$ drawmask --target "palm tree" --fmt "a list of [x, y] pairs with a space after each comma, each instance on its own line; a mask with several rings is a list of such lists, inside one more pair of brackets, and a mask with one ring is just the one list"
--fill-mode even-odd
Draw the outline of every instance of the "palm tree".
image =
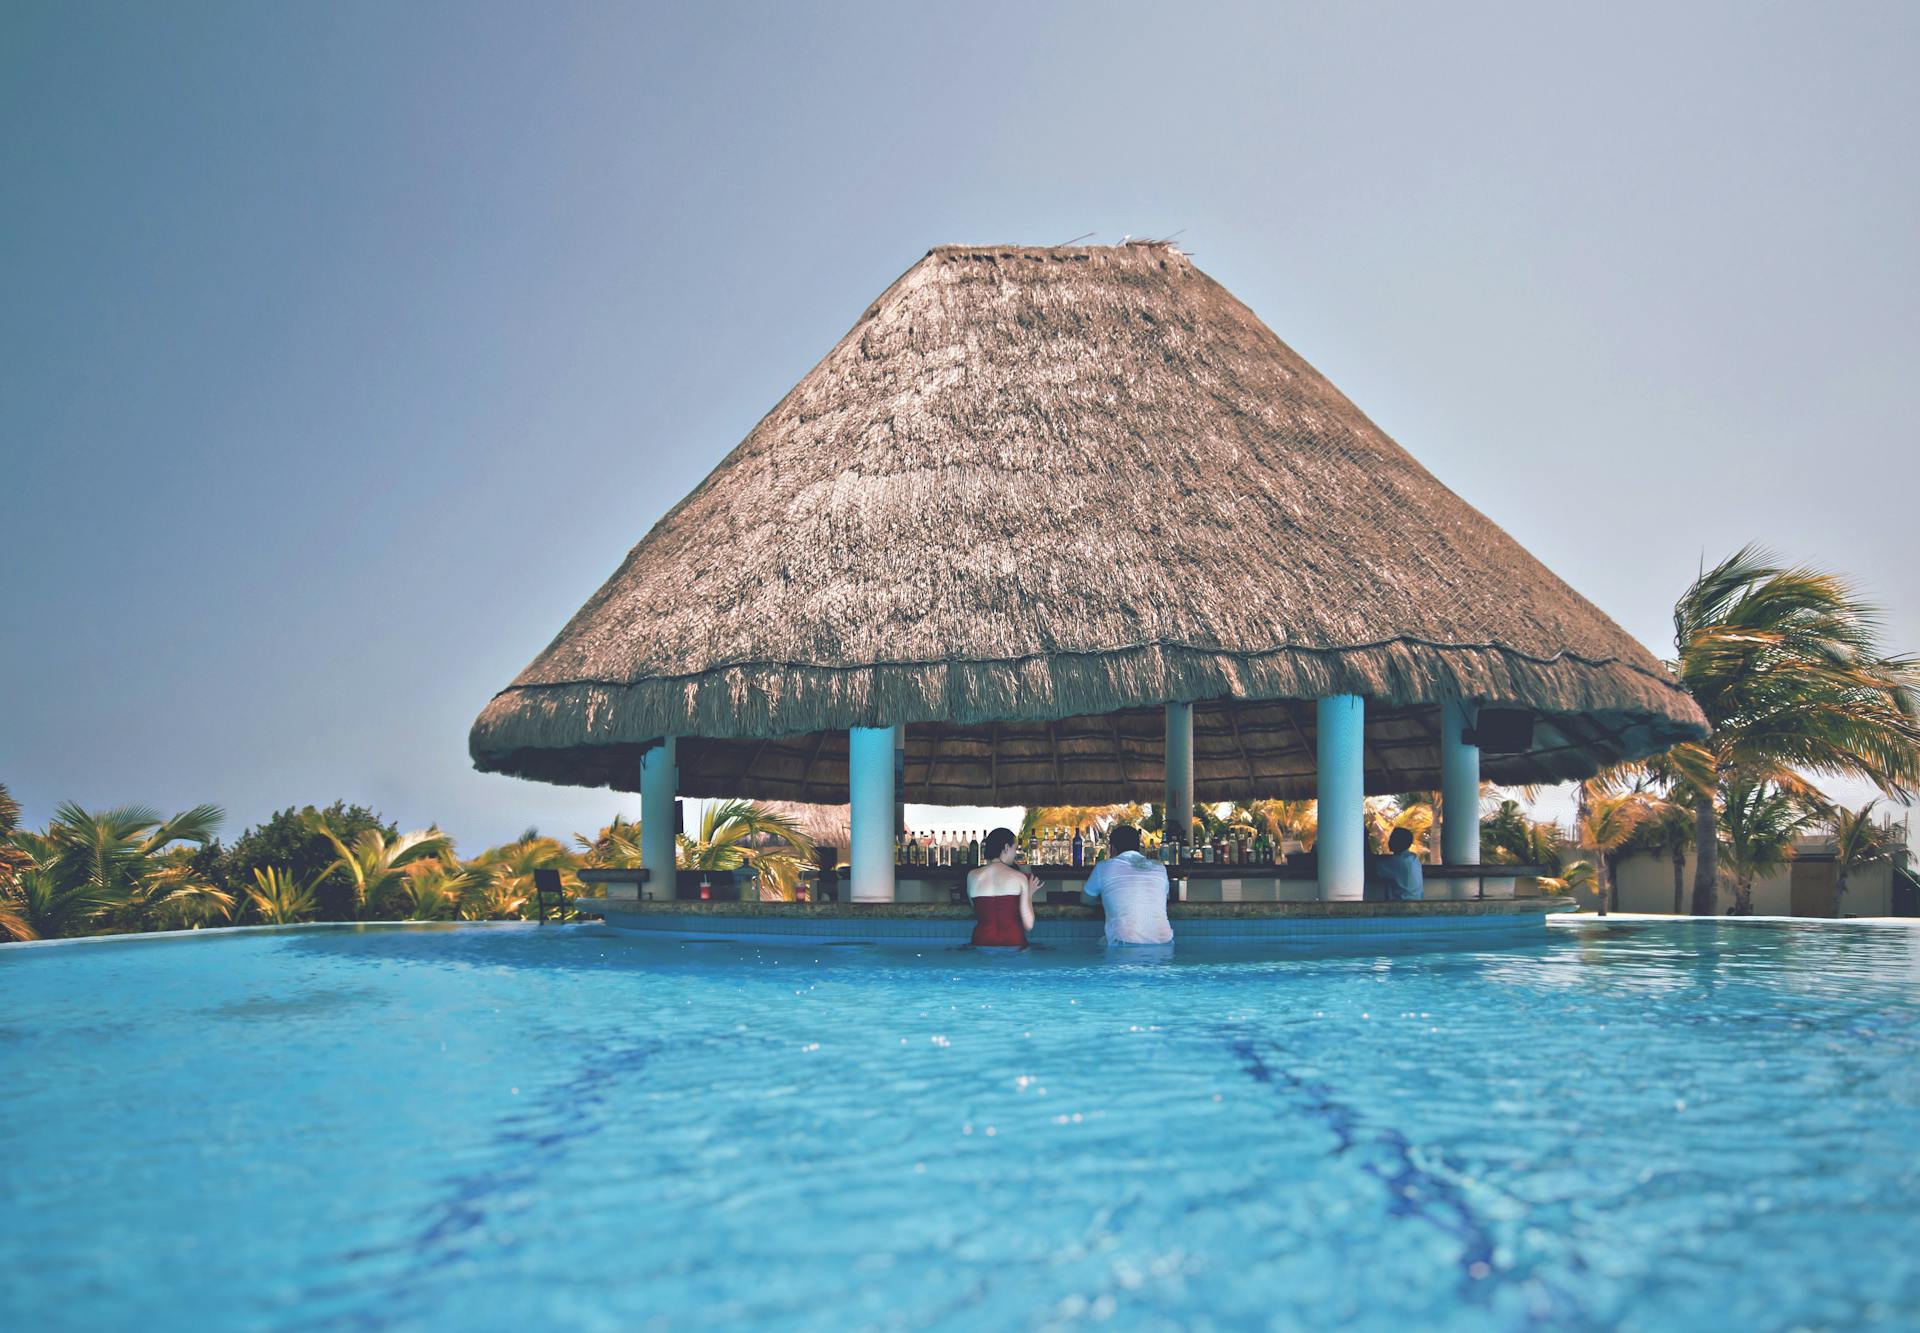
[[1656, 854], [1664, 854], [1670, 858], [1673, 878], [1672, 914], [1681, 915], [1685, 909], [1685, 874], [1687, 852], [1693, 848], [1695, 831], [1694, 814], [1689, 801], [1649, 797], [1646, 816], [1640, 827], [1639, 835]]
[[99, 918], [103, 904], [90, 883], [62, 884], [51, 871], [36, 865], [18, 873], [6, 898], [0, 900], [0, 928], [13, 940], [56, 939], [86, 933]]
[[1700, 576], [1675, 605], [1676, 673], [1714, 729], [1705, 741], [1675, 748], [1667, 758], [1694, 804], [1696, 864], [1692, 906], [1695, 914], [1712, 914], [1718, 879], [1717, 792], [1723, 808], [1733, 808], [1735, 793], [1748, 802], [1761, 787], [1810, 792], [1803, 774], [1863, 777], [1891, 795], [1902, 795], [1920, 775], [1920, 712], [1914, 659], [1881, 654], [1879, 614], [1836, 575], [1775, 565], [1770, 554], [1749, 545]]
[[1603, 915], [1605, 903], [1599, 881], [1599, 873], [1592, 861], [1581, 859], [1566, 864], [1553, 876], [1542, 876], [1539, 882], [1542, 887], [1577, 895], [1583, 892], [1592, 892], [1600, 902]]
[[1814, 815], [1803, 796], [1795, 791], [1767, 783], [1738, 782], [1729, 786], [1720, 816], [1722, 848], [1734, 877], [1735, 901], [1728, 915], [1751, 916], [1753, 885], [1758, 876], [1784, 866], [1792, 858], [1795, 839]]
[[253, 869], [254, 887], [247, 889], [247, 899], [254, 912], [265, 924], [286, 925], [311, 917], [315, 909], [315, 898], [311, 885], [300, 883], [279, 866]]
[[696, 835], [681, 835], [678, 841], [678, 865], [689, 869], [728, 870], [753, 867], [763, 885], [770, 886], [781, 899], [792, 897], [802, 868], [810, 864], [814, 845], [797, 820], [747, 800], [724, 800], [707, 804]]
[[16, 894], [18, 876], [33, 866], [33, 857], [14, 843], [14, 838], [20, 831], [21, 806], [11, 796], [4, 784], [0, 784], [0, 904]]
[[1900, 851], [1900, 841], [1886, 829], [1874, 823], [1872, 817], [1877, 800], [1871, 800], [1853, 812], [1837, 805], [1826, 812], [1826, 820], [1834, 842], [1835, 868], [1835, 915], [1840, 915], [1850, 876], [1856, 871], [1893, 858]]
[[456, 913], [462, 920], [497, 920], [524, 919], [525, 907], [531, 896], [531, 881], [501, 871], [501, 867], [495, 866], [494, 873], [471, 878], [456, 901]]
[[1481, 821], [1481, 837], [1483, 855], [1495, 862], [1509, 864], [1544, 864], [1530, 858], [1534, 827], [1518, 801], [1508, 798], [1500, 801], [1492, 813]]
[[[528, 828], [515, 841], [488, 849], [465, 866], [473, 881], [463, 890], [460, 911], [468, 919], [505, 919], [521, 916], [524, 905], [533, 900], [536, 889], [534, 871], [544, 869], [572, 870], [579, 861], [559, 840], [539, 834], [538, 828]], [[638, 846], [638, 824], [631, 825], [634, 847]]]
[[[1026, 807], [1017, 835], [1023, 840], [1035, 836], [1044, 828], [1058, 828], [1081, 829], [1090, 828], [1122, 818], [1131, 807], [1117, 804], [1103, 805], [1072, 805]], [[1195, 822], [1201, 821], [1200, 805], [1195, 805]]]
[[138, 881], [124, 902], [111, 905], [104, 918], [110, 926], [131, 931], [173, 929], [193, 929], [230, 922], [236, 905], [235, 896], [211, 882], [190, 848], [175, 845], [158, 855], [156, 872]]
[[1249, 813], [1260, 822], [1256, 825], [1281, 843], [1292, 841], [1303, 845], [1313, 842], [1317, 832], [1317, 804], [1312, 800], [1267, 799], [1248, 802]]
[[1610, 795], [1590, 795], [1578, 831], [1581, 847], [1595, 853], [1598, 872], [1599, 912], [1604, 916], [1610, 908], [1618, 911], [1617, 859], [1647, 815], [1647, 808], [1638, 794]]
[[411, 864], [399, 887], [399, 900], [409, 920], [439, 920], [451, 914], [461, 900], [475, 885], [476, 875], [439, 859], [424, 859]]
[[616, 813], [611, 823], [603, 828], [592, 838], [576, 833], [573, 839], [580, 852], [580, 864], [584, 867], [633, 869], [640, 868], [643, 862], [641, 847], [641, 826], [639, 821], [630, 821]]
[[409, 866], [418, 860], [451, 854], [451, 840], [436, 829], [417, 830], [400, 835], [390, 843], [380, 829], [365, 829], [349, 846], [323, 823], [316, 822], [315, 826], [336, 849], [337, 858], [326, 870], [344, 870], [353, 890], [355, 916], [363, 919], [377, 917], [391, 894], [399, 889]]
[[17, 940], [40, 938], [31, 923], [21, 876], [32, 870], [35, 864], [33, 857], [15, 842], [20, 830], [21, 807], [11, 796], [4, 784], [0, 784], [0, 931]]
[[20, 877], [23, 887], [30, 876], [35, 881], [25, 896], [27, 922], [42, 938], [101, 927], [138, 930], [192, 922], [202, 914], [231, 909], [233, 898], [206, 880], [177, 844], [207, 844], [224, 815], [219, 808], [205, 804], [166, 818], [147, 806], [126, 806], [93, 812], [68, 801], [60, 806], [44, 834], [14, 833], [11, 842], [33, 860], [33, 871]]

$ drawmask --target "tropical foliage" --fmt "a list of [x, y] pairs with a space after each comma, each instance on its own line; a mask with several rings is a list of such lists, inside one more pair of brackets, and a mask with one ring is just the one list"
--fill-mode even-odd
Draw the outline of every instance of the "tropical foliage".
[[1587, 800], [1577, 828], [1580, 846], [1594, 853], [1601, 912], [1618, 909], [1617, 867], [1619, 860], [1639, 827], [1652, 813], [1638, 792], [1615, 795], [1600, 795]]
[[460, 886], [454, 900], [461, 920], [499, 920], [523, 917], [526, 906], [534, 901], [536, 890], [535, 872], [542, 869], [572, 870], [578, 862], [571, 852], [555, 838], [541, 835], [536, 828], [528, 828], [516, 840], [488, 850], [467, 864], [468, 882]]
[[[1836, 575], [1779, 565], [1767, 552], [1749, 546], [1702, 574], [1675, 605], [1676, 675], [1700, 705], [1713, 729], [1707, 740], [1671, 750], [1658, 767], [1672, 798], [1690, 803], [1695, 813], [1695, 870], [1692, 911], [1706, 915], [1715, 911], [1722, 847], [1761, 848], [1769, 837], [1753, 821], [1779, 822], [1793, 801], [1819, 801], [1813, 778], [1863, 778], [1890, 795], [1904, 796], [1920, 775], [1920, 678], [1913, 658], [1887, 655], [1880, 644], [1880, 614]], [[1751, 873], [1741, 893], [1742, 868], [1733, 864], [1736, 913], [1750, 910]]]
[[315, 899], [310, 885], [300, 883], [278, 866], [252, 870], [254, 886], [247, 891], [247, 900], [262, 923], [278, 925], [291, 924], [309, 919], [315, 911]]
[[678, 863], [685, 868], [711, 870], [752, 869], [763, 887], [762, 895], [786, 900], [794, 897], [801, 870], [812, 862], [813, 843], [796, 820], [750, 801], [724, 800], [707, 804], [695, 835], [681, 834], [678, 840]]
[[168, 817], [144, 805], [93, 811], [65, 802], [44, 832], [11, 831], [7, 898], [0, 924], [15, 939], [47, 938], [98, 931], [187, 928], [227, 920], [234, 904], [233, 896], [207, 880], [181, 845], [208, 843], [222, 815], [218, 807], [202, 806]]
[[640, 838], [640, 824], [616, 814], [612, 822], [591, 838], [580, 834], [574, 836], [579, 849], [581, 865], [589, 867], [629, 869], [641, 868], [643, 861]]
[[1719, 811], [1719, 848], [1733, 881], [1735, 897], [1731, 915], [1751, 915], [1754, 882], [1759, 876], [1784, 866], [1792, 856], [1796, 837], [1811, 823], [1815, 813], [1803, 794], [1772, 783], [1735, 781], [1725, 788]]
[[1897, 839], [1883, 826], [1874, 822], [1874, 811], [1877, 801], [1870, 801], [1855, 811], [1836, 806], [1821, 811], [1822, 820], [1832, 840], [1835, 863], [1835, 912], [1842, 911], [1850, 877], [1864, 867], [1897, 858], [1904, 849]]
[[355, 889], [351, 876], [336, 867], [339, 854], [335, 839], [352, 846], [364, 833], [375, 829], [390, 841], [399, 835], [396, 827], [365, 806], [337, 801], [325, 807], [308, 806], [280, 810], [256, 827], [246, 830], [228, 850], [212, 844], [217, 859], [210, 872], [225, 889], [243, 896], [253, 884], [253, 871], [276, 868], [287, 878], [310, 887], [315, 899], [314, 914], [323, 919], [351, 919], [355, 914]]
[[414, 831], [391, 838], [378, 828], [368, 828], [349, 844], [322, 823], [319, 828], [338, 853], [329, 870], [342, 873], [352, 888], [352, 912], [355, 917], [380, 919], [397, 904], [409, 866], [416, 862], [451, 854], [452, 844], [446, 836], [432, 829]]

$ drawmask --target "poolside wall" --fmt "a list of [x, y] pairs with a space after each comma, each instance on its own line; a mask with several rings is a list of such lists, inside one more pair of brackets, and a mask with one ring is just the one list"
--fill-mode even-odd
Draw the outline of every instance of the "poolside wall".
[[[1456, 943], [1468, 947], [1540, 939], [1549, 913], [1566, 905], [1521, 908], [1511, 902], [1444, 905], [1437, 911], [1396, 914], [1293, 912], [1275, 914], [1239, 913], [1192, 915], [1176, 911], [1173, 922], [1177, 942], [1185, 944], [1348, 942], [1359, 944]], [[717, 903], [692, 912], [682, 903], [673, 910], [629, 910], [627, 904], [582, 902], [581, 909], [623, 933], [649, 937], [758, 943], [885, 943], [942, 948], [966, 945], [973, 925], [970, 916], [905, 909], [826, 911], [729, 910]], [[1093, 914], [1043, 912], [1030, 938], [1037, 944], [1069, 947], [1096, 946], [1104, 942], [1104, 923]]]
[[[1755, 881], [1754, 912], [1760, 915], [1833, 916], [1834, 867], [1831, 860], [1809, 855]], [[1671, 858], [1637, 853], [1621, 862], [1618, 873], [1620, 895], [1619, 910], [1663, 914], [1672, 911], [1673, 873]], [[1883, 863], [1853, 872], [1839, 912], [1851, 916], [1886, 916], [1892, 914], [1892, 869]], [[1694, 858], [1689, 852], [1684, 873], [1683, 912], [1691, 905]], [[1733, 887], [1722, 883], [1716, 914], [1724, 914], [1733, 902]], [[1597, 896], [1588, 892], [1577, 896], [1584, 911], [1597, 906]]]

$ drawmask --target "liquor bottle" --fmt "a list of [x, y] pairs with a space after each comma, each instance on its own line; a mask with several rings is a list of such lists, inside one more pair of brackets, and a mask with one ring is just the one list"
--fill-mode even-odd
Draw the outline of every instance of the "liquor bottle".
[[1076, 825], [1071, 845], [1071, 864], [1076, 867], [1082, 867], [1085, 862], [1086, 846], [1080, 829]]
[[968, 866], [977, 868], [981, 863], [981, 842], [977, 830], [969, 840], [968, 849]]

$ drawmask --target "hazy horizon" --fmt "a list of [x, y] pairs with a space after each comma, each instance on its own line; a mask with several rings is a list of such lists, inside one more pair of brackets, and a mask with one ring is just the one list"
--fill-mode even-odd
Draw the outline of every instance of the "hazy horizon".
[[1919, 7], [1383, 7], [974, 6], [966, 15], [898, 6], [120, 5], [14, 3], [0, 17], [0, 166], [13, 189], [0, 226], [0, 436], [5, 449], [6, 650], [0, 654], [0, 775], [38, 826], [58, 803], [224, 806], [227, 840], [281, 807], [348, 799], [410, 828], [436, 822], [472, 851], [534, 825], [564, 837], [637, 812], [638, 798], [474, 774], [466, 730], [667, 509], [697, 483], [891, 282], [934, 244], [1178, 235], [1180, 245], [1427, 467], [1661, 657], [1671, 655], [1671, 603], [1699, 567], [1749, 542], [1850, 578], [1885, 609], [1890, 650], [1920, 650], [1919, 545], [1911, 518], [1920, 353]]

